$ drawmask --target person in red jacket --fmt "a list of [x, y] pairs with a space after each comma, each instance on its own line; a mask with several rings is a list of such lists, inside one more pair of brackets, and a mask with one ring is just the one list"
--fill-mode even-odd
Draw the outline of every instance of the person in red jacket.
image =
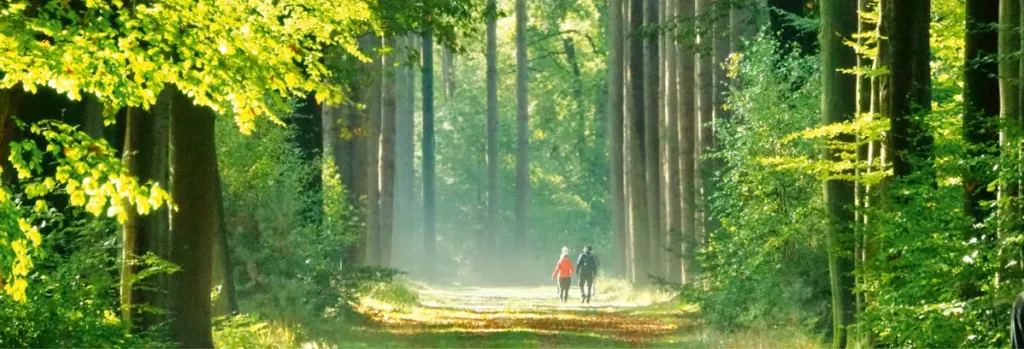
[[558, 277], [559, 289], [559, 296], [562, 303], [564, 303], [568, 301], [569, 290], [571, 286], [571, 281], [570, 277], [571, 273], [575, 272], [573, 264], [568, 257], [568, 253], [562, 253], [562, 254], [557, 263], [551, 278]]

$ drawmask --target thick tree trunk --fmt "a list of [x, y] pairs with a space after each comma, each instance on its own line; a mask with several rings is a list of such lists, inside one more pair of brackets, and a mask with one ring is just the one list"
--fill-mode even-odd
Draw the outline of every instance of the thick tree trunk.
[[645, 141], [646, 112], [645, 107], [645, 78], [644, 41], [642, 35], [644, 7], [644, 0], [631, 0], [630, 19], [631, 46], [630, 51], [630, 95], [632, 102], [629, 106], [630, 122], [631, 126], [629, 163], [630, 179], [631, 225], [631, 240], [633, 265], [632, 280], [634, 284], [642, 286], [649, 284], [650, 264], [650, 218], [648, 210], [646, 158]]
[[930, 0], [900, 0], [888, 2], [891, 17], [889, 42], [890, 54], [889, 67], [891, 72], [889, 81], [890, 95], [890, 133], [889, 141], [892, 157], [893, 173], [895, 177], [905, 177], [918, 172], [932, 173], [928, 160], [931, 156], [932, 138], [927, 129], [924, 117], [931, 108], [931, 91], [929, 30], [930, 20]]
[[729, 15], [730, 39], [730, 51], [733, 53], [739, 53], [743, 51], [747, 40], [752, 40], [757, 33], [758, 27], [758, 14], [761, 9], [760, 0], [741, 0], [738, 2], [734, 2], [730, 9]]
[[85, 94], [83, 96], [85, 107], [85, 115], [82, 129], [86, 134], [95, 139], [100, 139], [104, 138], [104, 119], [103, 117], [104, 107], [99, 98], [91, 94]]
[[[393, 265], [391, 258], [394, 220], [395, 150], [395, 139], [397, 110], [396, 99], [396, 78], [398, 70], [395, 66], [395, 55], [391, 53], [382, 57], [382, 94], [381, 101], [382, 109], [381, 122], [379, 180], [380, 178], [379, 222], [379, 234], [378, 263], [382, 266], [389, 267]], [[393, 48], [397, 46], [397, 40], [390, 34], [386, 39], [387, 46]]]
[[[616, 246], [622, 251], [627, 251], [625, 218], [625, 214], [628, 209], [625, 202], [624, 179], [624, 164], [623, 157], [624, 145], [623, 135], [625, 131], [624, 126], [624, 88], [625, 68], [623, 59], [624, 47], [622, 0], [609, 0], [608, 39], [609, 44], [608, 63], [608, 118], [610, 181], [609, 186], [611, 193], [612, 232], [616, 239]], [[623, 257], [620, 265], [624, 268], [626, 261]], [[625, 276], [624, 270], [620, 270], [620, 275]]]
[[414, 225], [415, 179], [415, 172], [413, 160], [415, 146], [414, 142], [415, 74], [412, 63], [404, 60], [413, 44], [414, 36], [406, 36], [398, 38], [399, 43], [396, 57], [403, 59], [399, 62], [397, 80], [398, 100], [396, 104], [395, 141], [394, 210], [393, 216], [400, 218], [394, 221], [393, 234], [396, 238], [392, 249], [393, 255], [392, 261], [393, 265], [399, 268], [412, 271], [418, 264], [419, 258], [415, 255], [419, 250], [420, 243], [414, 240]]
[[528, 100], [528, 72], [527, 39], [527, 21], [528, 17], [526, 4], [526, 0], [516, 0], [515, 6], [516, 32], [516, 104], [517, 123], [516, 158], [516, 202], [515, 206], [516, 228], [516, 247], [521, 248], [527, 248], [529, 224], [529, 215], [528, 211], [530, 196], [529, 159], [529, 129]]
[[[856, 77], [838, 70], [852, 68], [856, 63], [856, 53], [843, 42], [852, 37], [857, 28], [857, 3], [845, 0], [827, 0], [821, 2], [821, 30], [819, 38], [822, 52], [822, 124], [831, 124], [847, 122], [853, 119], [856, 108]], [[847, 329], [853, 325], [854, 314], [853, 275], [853, 262], [849, 256], [853, 249], [851, 238], [853, 234], [854, 213], [851, 209], [854, 203], [854, 187], [851, 181], [831, 179], [825, 181], [825, 196], [827, 213], [830, 221], [826, 230], [826, 238], [832, 295], [833, 347], [843, 348], [847, 346]], [[827, 148], [823, 157], [828, 161], [834, 162], [841, 161], [842, 151]], [[856, 140], [852, 134], [843, 134], [836, 137], [837, 142], [852, 143]]]
[[[127, 113], [123, 163], [140, 182], [152, 182], [169, 191], [169, 121], [171, 110], [171, 89], [167, 88], [158, 97], [157, 102], [148, 113], [136, 108], [130, 108]], [[123, 263], [121, 268], [121, 305], [126, 305], [123, 310], [123, 321], [133, 324], [135, 330], [147, 330], [167, 320], [166, 316], [149, 312], [139, 312], [143, 305], [167, 310], [171, 307], [168, 291], [171, 287], [169, 275], [158, 274], [145, 281], [148, 287], [144, 288], [133, 287], [124, 281], [129, 280], [135, 275], [137, 265], [132, 263]], [[169, 229], [169, 212], [167, 207], [161, 207], [144, 216], [137, 215], [134, 210], [129, 210], [129, 216], [123, 227], [122, 259], [126, 261], [134, 261], [136, 257], [150, 253], [167, 260], [171, 259], [171, 237]]]
[[[658, 55], [659, 37], [655, 35], [645, 37], [644, 53], [643, 88], [644, 104], [644, 159], [646, 174], [646, 191], [644, 192], [647, 202], [648, 237], [646, 240], [650, 261], [649, 273], [656, 276], [663, 276], [658, 267], [661, 263], [662, 242], [662, 228], [660, 202], [661, 173], [659, 163], [659, 97], [660, 92], [659, 83], [659, 59]], [[644, 18], [644, 24], [649, 27], [658, 26], [658, 0], [646, 0]]]
[[[664, 242], [666, 247], [664, 267], [666, 271], [665, 277], [669, 282], [682, 283], [682, 262], [680, 258], [681, 236], [681, 190], [680, 177], [681, 167], [679, 122], [680, 118], [679, 105], [679, 66], [678, 61], [680, 50], [674, 35], [670, 35], [665, 48], [666, 58], [666, 77], [667, 83], [666, 102], [666, 123], [662, 139], [666, 144], [666, 153], [663, 157], [665, 164], [664, 170], [667, 175], [667, 196], [665, 202], [666, 209], [667, 235]], [[665, 9], [667, 18], [673, 19], [679, 16], [678, 0], [671, 0]]]
[[[730, 20], [729, 15], [731, 4], [729, 0], [714, 0], [713, 48], [714, 54], [712, 66], [713, 72], [713, 85], [712, 99], [713, 111], [712, 124], [703, 126], [708, 130], [709, 138], [703, 141], [707, 153], [717, 150], [718, 144], [716, 132], [718, 126], [730, 119], [730, 114], [726, 107], [726, 99], [728, 95], [729, 81], [726, 69], [730, 54], [731, 36]], [[718, 159], [703, 160], [704, 166], [701, 173], [703, 186], [702, 187], [704, 200], [703, 204], [705, 224], [704, 229], [705, 241], [710, 241], [712, 234], [722, 225], [713, 208], [713, 197], [718, 184], [718, 171], [721, 166]]]
[[[862, 235], [866, 230], [865, 224], [866, 218], [864, 209], [866, 209], [868, 188], [863, 182], [859, 181], [866, 171], [857, 166], [855, 173], [858, 180], [854, 185], [855, 215], [854, 220], [854, 250], [853, 259], [855, 274], [854, 285], [863, 290], [862, 274], [864, 265], [861, 259], [863, 248], [863, 239]], [[872, 68], [871, 59], [859, 52], [856, 56], [856, 67], [861, 70], [856, 77], [856, 105], [855, 118], [862, 118], [870, 113], [873, 93], [870, 75], [865, 72]], [[863, 340], [863, 332], [866, 327], [859, 319], [864, 309], [864, 296], [863, 291], [855, 292], [855, 327], [849, 330], [849, 336], [857, 343], [853, 343], [855, 347]], [[873, 31], [872, 24], [862, 15], [858, 15], [857, 22], [857, 33], [862, 35], [856, 37], [857, 46], [862, 47], [868, 44], [863, 34]], [[866, 164], [870, 166], [869, 155], [870, 150], [868, 145], [862, 137], [858, 140], [857, 153], [857, 161], [861, 164]], [[865, 14], [871, 11], [871, 0], [857, 0], [858, 14]]]
[[423, 119], [422, 123], [423, 133], [421, 140], [422, 166], [424, 221], [424, 275], [427, 279], [436, 277], [436, 226], [435, 167], [434, 113], [433, 40], [432, 31], [429, 29], [422, 34], [422, 97]]
[[174, 239], [171, 251], [171, 261], [181, 267], [180, 271], [171, 276], [172, 284], [171, 290], [173, 319], [171, 325], [172, 338], [184, 347], [205, 348], [212, 347], [210, 312], [211, 268], [211, 247], [217, 226], [216, 219], [217, 162], [214, 140], [214, 112], [208, 108], [194, 105], [191, 99], [175, 87], [168, 86], [172, 89], [171, 144], [173, 148], [172, 195], [177, 206], [172, 221]]

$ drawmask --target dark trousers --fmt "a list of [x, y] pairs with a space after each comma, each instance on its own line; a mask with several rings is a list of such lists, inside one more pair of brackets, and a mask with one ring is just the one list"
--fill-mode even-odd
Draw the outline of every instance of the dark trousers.
[[558, 278], [559, 288], [559, 297], [562, 302], [566, 302], [568, 300], [569, 290], [571, 287], [571, 277]]
[[581, 292], [581, 296], [583, 301], [589, 302], [593, 294], [594, 279], [594, 275], [580, 274], [579, 287]]

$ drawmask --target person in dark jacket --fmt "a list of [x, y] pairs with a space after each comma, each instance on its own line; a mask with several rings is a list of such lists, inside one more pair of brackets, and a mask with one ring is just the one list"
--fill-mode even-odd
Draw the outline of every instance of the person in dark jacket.
[[581, 293], [581, 303], [590, 303], [594, 289], [594, 280], [596, 276], [598, 267], [598, 262], [596, 257], [592, 252], [592, 246], [584, 246], [583, 253], [579, 255], [576, 265], [576, 271], [579, 278], [579, 285]]

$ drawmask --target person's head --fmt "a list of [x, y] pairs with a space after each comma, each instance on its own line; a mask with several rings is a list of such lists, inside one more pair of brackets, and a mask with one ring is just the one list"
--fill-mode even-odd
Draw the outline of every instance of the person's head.
[[567, 253], [562, 253], [561, 256], [561, 258], [568, 258], [568, 253], [566, 252]]
[[563, 255], [567, 255], [570, 251], [568, 247], [562, 247], [561, 252]]
[[586, 245], [583, 249], [584, 253], [588, 253], [592, 252], [592, 247], [590, 245]]

